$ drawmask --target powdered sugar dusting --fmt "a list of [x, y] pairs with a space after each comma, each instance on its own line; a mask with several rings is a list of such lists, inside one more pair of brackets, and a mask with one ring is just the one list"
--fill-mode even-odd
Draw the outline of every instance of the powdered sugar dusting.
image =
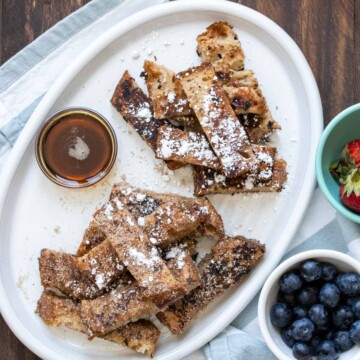
[[181, 269], [183, 268], [185, 263], [184, 262], [186, 255], [186, 251], [182, 248], [179, 246], [174, 246], [166, 253], [165, 258], [166, 260], [175, 259], [176, 259], [176, 267], [177, 269]]
[[[194, 68], [182, 75], [181, 82], [200, 123], [215, 153], [218, 157], [222, 165], [225, 176], [234, 176], [256, 171], [257, 167], [257, 162], [255, 157], [253, 156], [249, 140], [245, 131], [232, 109], [225, 92], [214, 78], [215, 74], [213, 68]], [[198, 76], [193, 75], [196, 71]]]
[[113, 220], [113, 216], [114, 208], [112, 204], [110, 203], [112, 202], [108, 202], [105, 207], [104, 214], [108, 220]]
[[143, 120], [147, 122], [150, 122], [152, 118], [152, 113], [150, 109], [150, 105], [147, 103], [143, 103], [140, 108], [138, 108], [135, 114], [136, 117]]
[[132, 261], [133, 264], [138, 265], [144, 265], [150, 270], [155, 271], [155, 266], [159, 265], [162, 261], [159, 255], [157, 250], [153, 247], [150, 253], [151, 255], [150, 257], [148, 256], [144, 253], [135, 248], [130, 248], [132, 249], [129, 249], [128, 253], [130, 257], [129, 261]]
[[97, 274], [95, 277], [95, 282], [98, 287], [100, 290], [104, 288], [105, 286], [105, 278], [103, 274]]
[[157, 150], [157, 157], [165, 159], [172, 159], [175, 157], [184, 157], [188, 158], [188, 161], [195, 164], [215, 168], [219, 168], [220, 164], [218, 159], [212, 150], [210, 145], [205, 136], [202, 134], [191, 131], [182, 131], [178, 129], [166, 128], [164, 131], [162, 127], [160, 134], [160, 141]]

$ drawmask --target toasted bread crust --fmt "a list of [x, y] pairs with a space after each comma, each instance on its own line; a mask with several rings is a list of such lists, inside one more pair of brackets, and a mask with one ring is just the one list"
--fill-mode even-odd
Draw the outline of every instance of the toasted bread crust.
[[[86, 328], [82, 322], [77, 310], [75, 303], [69, 299], [57, 296], [53, 293], [49, 291], [44, 291], [39, 299], [36, 311], [41, 318], [48, 326], [55, 327], [63, 326], [70, 329], [84, 333], [86, 333]], [[143, 354], [147, 353], [151, 358], [154, 355], [156, 344], [161, 333], [154, 324], [147, 320], [140, 320], [117, 329], [103, 336], [103, 339], [125, 346], [133, 350]]]
[[237, 36], [232, 29], [232, 26], [225, 22], [215, 22], [208, 27], [204, 33], [197, 36], [197, 51], [203, 62], [207, 62], [212, 64], [216, 71], [227, 72], [229, 69], [240, 70], [244, 69], [244, 60], [245, 56]]
[[196, 201], [188, 199], [188, 201], [168, 202], [161, 205], [151, 214], [146, 219], [144, 225], [144, 229], [152, 243], [163, 248], [184, 238], [189, 237], [211, 236], [217, 238], [222, 238], [224, 235], [224, 228], [222, 219], [207, 199], [202, 199], [202, 201]]
[[238, 120], [229, 102], [227, 95], [220, 85], [216, 78], [214, 70], [210, 64], [203, 64], [201, 66], [189, 69], [178, 74], [185, 92], [204, 132], [221, 163], [224, 174], [228, 177], [235, 177], [252, 171], [257, 166], [256, 159], [249, 141], [244, 129]]
[[178, 335], [182, 333], [189, 324], [192, 321], [198, 316], [199, 312], [203, 311], [211, 301], [222, 294], [228, 288], [242, 280], [257, 264], [262, 257], [265, 251], [265, 246], [253, 240], [249, 240], [242, 237], [231, 238], [227, 237], [217, 243], [212, 250], [211, 254], [201, 261], [199, 265], [199, 270], [201, 274], [202, 284], [187, 295], [170, 306], [166, 311], [160, 312], [157, 316], [160, 321], [170, 329], [172, 333]]
[[275, 121], [272, 116], [270, 111], [266, 111], [265, 113], [260, 116], [253, 114], [242, 114], [238, 115], [238, 118], [243, 125], [248, 136], [251, 142], [255, 144], [258, 143], [266, 142], [269, 140], [269, 136], [276, 130], [281, 130], [280, 124]]
[[[245, 70], [241, 71], [231, 71], [225, 76], [221, 80], [223, 86], [228, 95], [235, 112], [245, 129], [251, 142], [256, 143], [267, 141], [269, 136], [276, 130], [280, 130], [281, 126], [273, 119], [271, 112], [260, 88], [257, 80], [254, 75], [253, 71], [249, 70]], [[218, 74], [220, 78], [222, 77]]]
[[172, 71], [152, 61], [145, 60], [144, 65], [144, 69], [146, 73], [145, 79], [148, 90], [154, 109], [154, 117], [157, 119], [168, 119], [177, 118], [181, 116], [187, 116], [193, 114], [188, 101], [178, 79], [174, 78], [176, 74]]
[[236, 114], [247, 114], [249, 113], [258, 115], [262, 115], [266, 109], [266, 102], [253, 71], [249, 70], [235, 71], [230, 70], [227, 74], [218, 73], [217, 76], [219, 77], [224, 89], [227, 93]]

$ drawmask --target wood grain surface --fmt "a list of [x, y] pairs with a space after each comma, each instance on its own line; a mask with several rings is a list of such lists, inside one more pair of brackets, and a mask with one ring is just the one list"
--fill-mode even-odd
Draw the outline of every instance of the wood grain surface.
[[[324, 111], [324, 120], [326, 125], [339, 111], [352, 104], [359, 102], [360, 16], [360, 0], [233, 0], [250, 7], [269, 17], [281, 27], [292, 37], [302, 50], [314, 73], [321, 93]], [[69, 14], [85, 4], [91, 0], [0, 0], [0, 65], [50, 27]], [[0, 316], [0, 360], [33, 360], [38, 358], [23, 346], [11, 332]]]

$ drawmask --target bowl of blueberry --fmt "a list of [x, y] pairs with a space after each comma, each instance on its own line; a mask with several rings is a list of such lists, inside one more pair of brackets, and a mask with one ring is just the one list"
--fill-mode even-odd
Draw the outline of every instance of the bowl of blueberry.
[[261, 291], [258, 308], [259, 323], [262, 334], [268, 346], [275, 356], [282, 360], [294, 359], [303, 360], [345, 360], [360, 359], [360, 263], [350, 256], [340, 252], [329, 250], [311, 250], [296, 255], [286, 260], [277, 267], [268, 278]]

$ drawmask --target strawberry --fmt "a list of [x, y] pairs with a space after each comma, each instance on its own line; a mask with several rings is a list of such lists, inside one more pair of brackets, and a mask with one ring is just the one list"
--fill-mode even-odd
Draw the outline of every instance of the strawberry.
[[355, 166], [359, 166], [360, 164], [360, 140], [353, 140], [348, 143], [344, 148], [342, 152], [342, 155], [347, 163], [351, 163], [355, 165]]
[[344, 183], [345, 180], [354, 169], [360, 169], [360, 139], [356, 140], [353, 140], [346, 144], [342, 151], [340, 159], [333, 162], [330, 166], [330, 171], [335, 178], [341, 182], [339, 183]]
[[360, 213], [360, 169], [354, 169], [346, 179], [340, 187], [339, 193], [341, 201], [349, 208], [356, 212]]

